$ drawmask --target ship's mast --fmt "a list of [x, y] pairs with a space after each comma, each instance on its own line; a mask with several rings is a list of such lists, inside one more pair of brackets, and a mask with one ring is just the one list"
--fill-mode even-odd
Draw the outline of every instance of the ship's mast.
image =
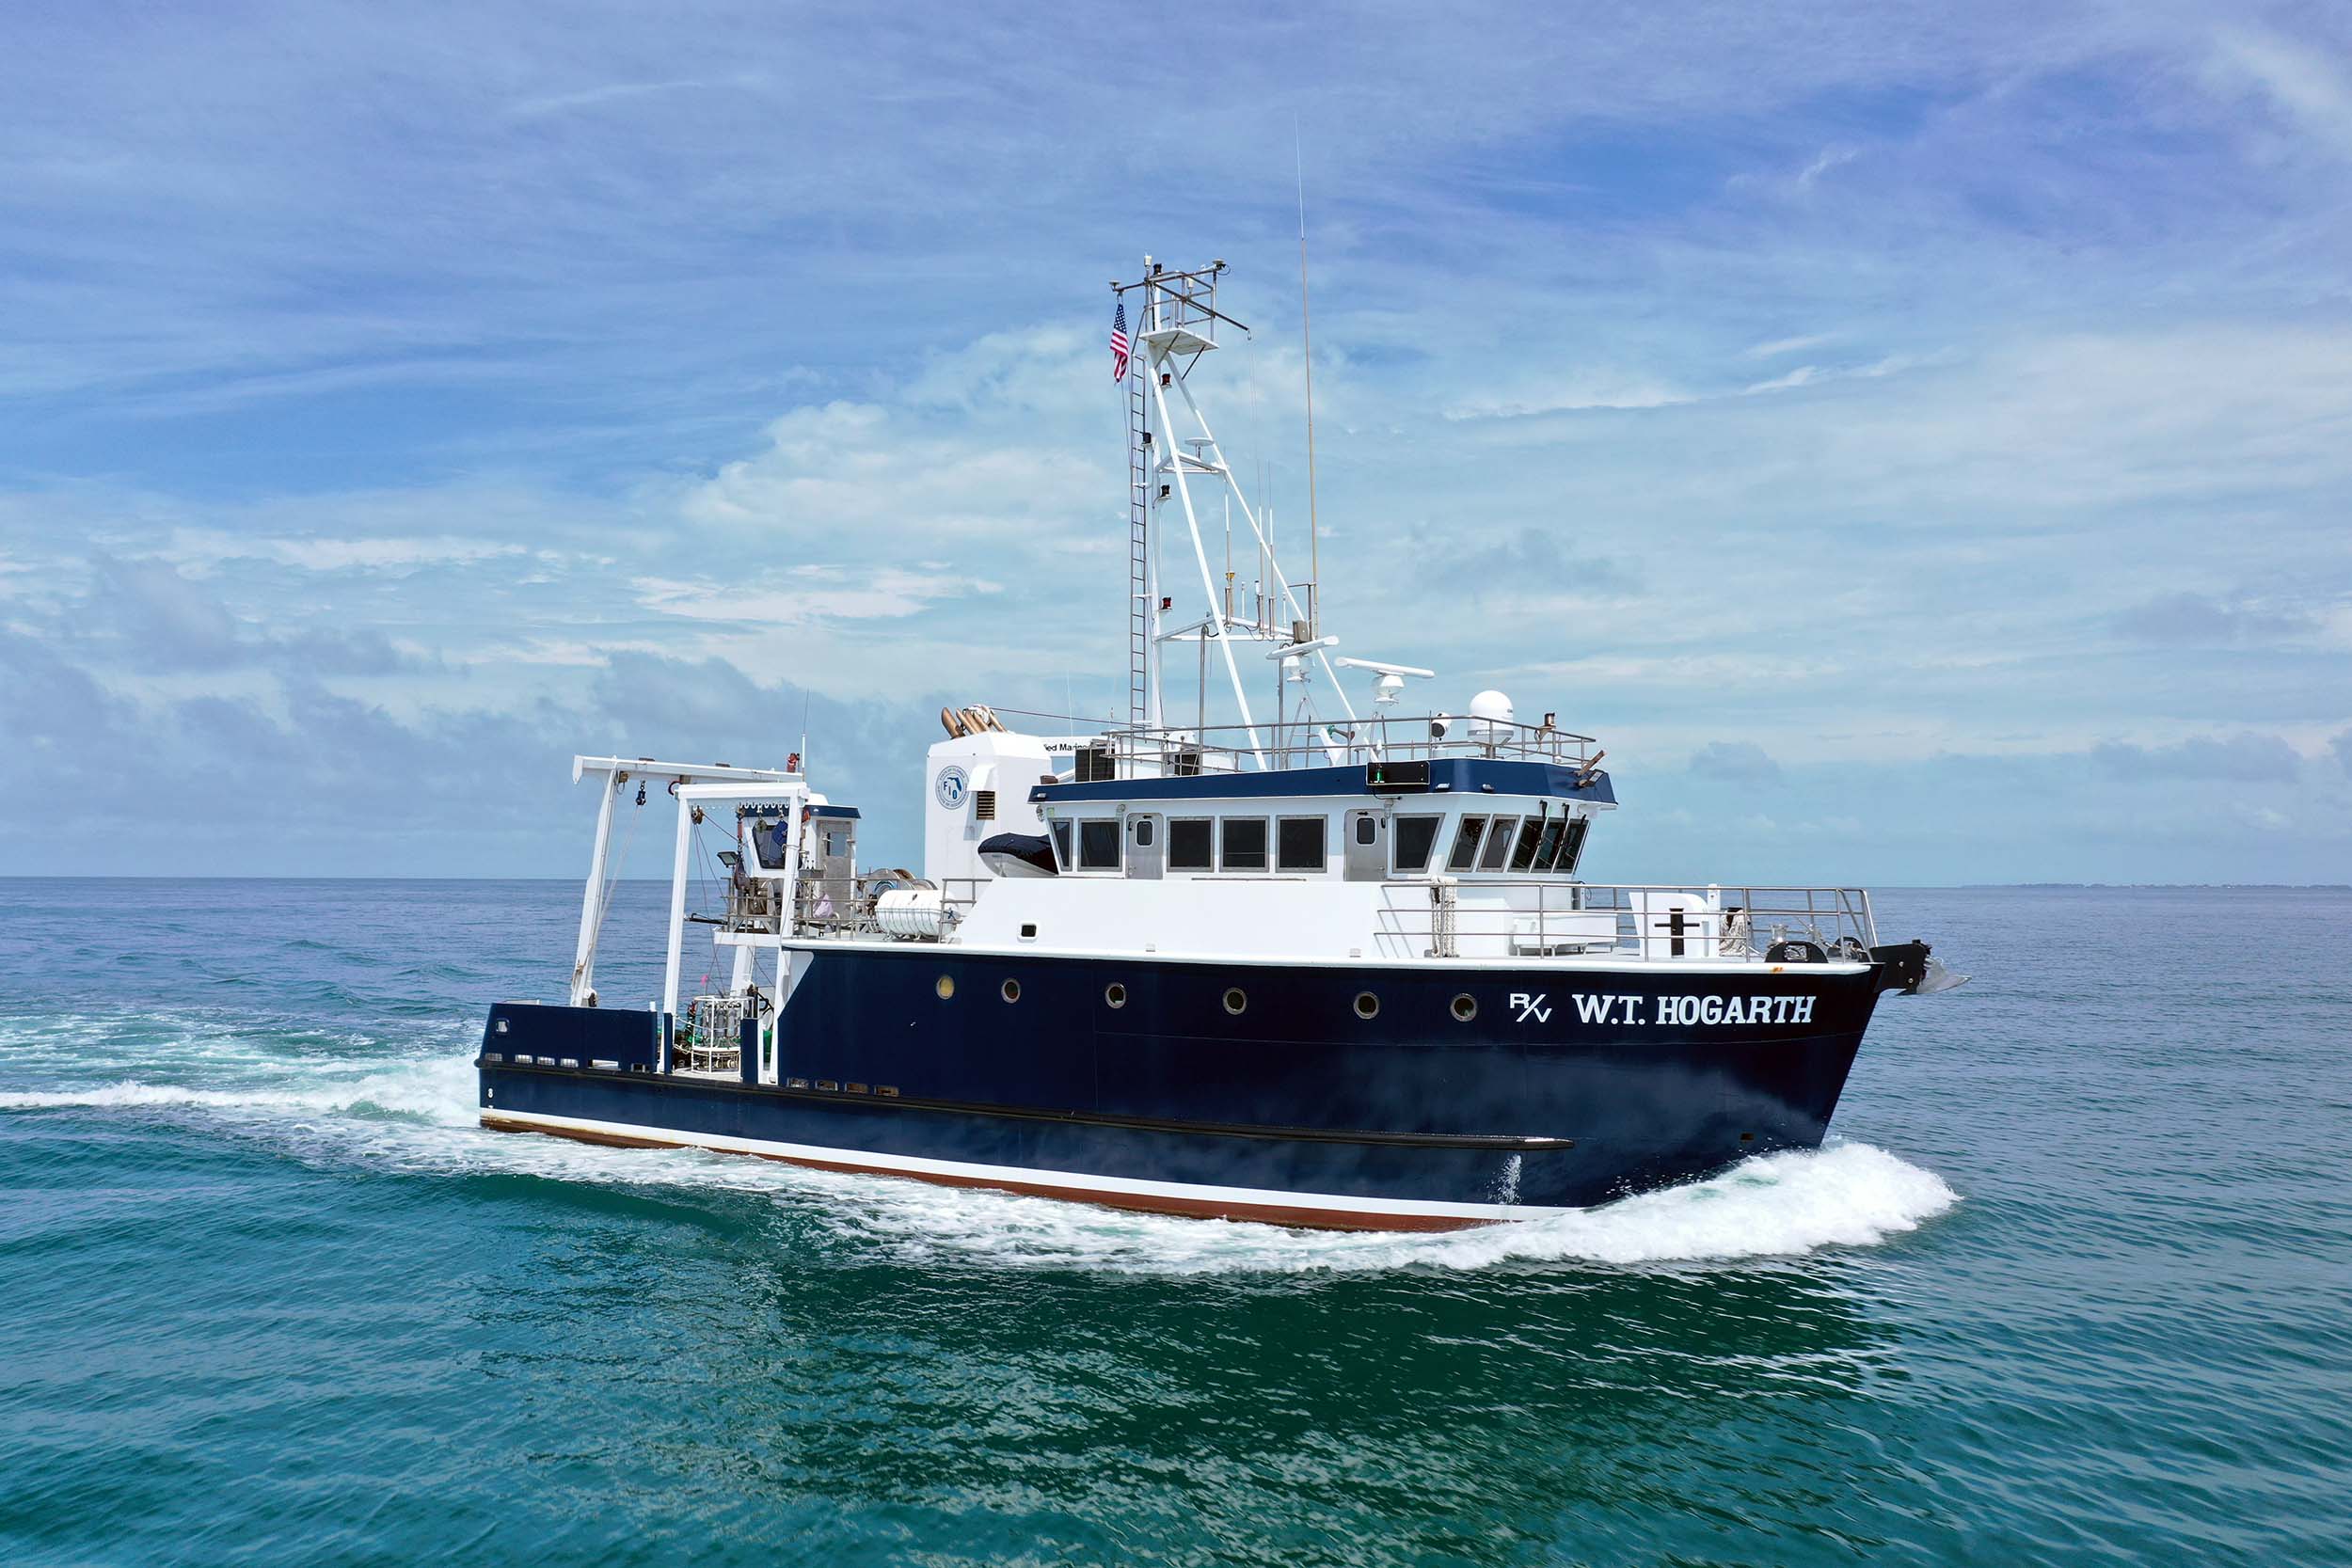
[[1128, 603], [1128, 722], [1131, 727], [1158, 726], [1160, 718], [1152, 682], [1152, 651], [1157, 629], [1157, 603], [1152, 560], [1152, 536], [1149, 496], [1152, 436], [1145, 385], [1145, 367], [1142, 356], [1130, 353], [1122, 393], [1125, 408], [1130, 489], [1130, 577]]
[[[1130, 373], [1126, 384], [1130, 483], [1129, 726], [1156, 729], [1163, 724], [1164, 646], [1168, 641], [1200, 640], [1216, 645], [1248, 749], [1260, 767], [1281, 766], [1289, 749], [1279, 745], [1271, 758], [1262, 741], [1234, 651], [1235, 642], [1272, 642], [1278, 675], [1300, 686], [1301, 718], [1310, 713], [1303, 677], [1307, 660], [1315, 661], [1350, 719], [1355, 717], [1327, 656], [1335, 640], [1320, 637], [1316, 585], [1292, 582], [1283, 574], [1263, 519], [1244, 491], [1187, 381], [1191, 371], [1216, 346], [1219, 325], [1248, 335], [1248, 328], [1218, 309], [1215, 298], [1224, 261], [1190, 271], [1171, 271], [1147, 258], [1142, 279], [1111, 285], [1120, 297], [1139, 303]], [[1195, 481], [1217, 488], [1248, 530], [1277, 587], [1272, 617], [1238, 618], [1214, 572]], [[1157, 545], [1171, 515], [1180, 516], [1198, 568], [1203, 598], [1200, 618], [1178, 614], [1173, 631], [1163, 626], [1174, 598], [1154, 569]], [[1275, 723], [1287, 727], [1288, 716], [1279, 704]], [[1230, 532], [1230, 515], [1220, 508], [1218, 518]]]

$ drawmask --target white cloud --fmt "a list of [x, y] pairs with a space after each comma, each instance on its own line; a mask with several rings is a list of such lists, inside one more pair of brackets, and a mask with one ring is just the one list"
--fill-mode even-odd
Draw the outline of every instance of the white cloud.
[[705, 89], [707, 85], [701, 80], [678, 80], [610, 83], [592, 87], [526, 99], [515, 103], [508, 112], [517, 119], [532, 119], [582, 109], [600, 107], [648, 95]]
[[1807, 385], [1819, 378], [1821, 373], [1819, 367], [1809, 364], [1797, 367], [1779, 376], [1743, 388], [1742, 392], [1753, 394], [1797, 388]]
[[1781, 375], [1739, 388], [1741, 395], [1751, 395], [1810, 386], [1825, 380], [1843, 379], [1877, 379], [1899, 373], [1917, 366], [1936, 362], [1936, 357], [1909, 355], [1892, 355], [1866, 364], [1843, 367], [1824, 367], [1813, 364], [1801, 365]]
[[2339, 155], [2352, 159], [2352, 73], [2344, 70], [2340, 55], [2301, 45], [2279, 34], [2233, 26], [2218, 33], [2217, 67], [2251, 83], [2321, 143]]
[[1828, 172], [1851, 162], [1860, 155], [1858, 150], [1851, 147], [1834, 146], [1825, 149], [1797, 176], [1796, 184], [1799, 190], [1808, 190]]
[[1598, 409], [1645, 409], [1665, 407], [1692, 401], [1696, 395], [1640, 372], [1570, 372], [1553, 381], [1529, 385], [1516, 392], [1479, 394], [1443, 408], [1443, 417], [1450, 420], [1524, 418], [1532, 416]]
[[1089, 460], [1014, 420], [912, 419], [872, 404], [835, 403], [788, 413], [770, 426], [770, 450], [728, 466], [687, 493], [683, 512], [691, 522], [767, 530], [779, 547], [797, 554], [815, 550], [835, 560], [856, 559], [866, 529], [885, 525], [901, 540], [960, 540], [962, 549], [989, 540], [1030, 547], [1068, 534], [1069, 519], [1090, 511], [1108, 515], [1118, 503], [1111, 462]]
[[464, 565], [527, 554], [524, 546], [443, 537], [406, 539], [279, 539], [248, 541], [246, 547], [255, 555], [315, 572], [411, 570], [429, 565]]
[[1741, 357], [1755, 359], [1770, 358], [1820, 345], [1834, 341], [1831, 334], [1813, 334], [1782, 338], [1754, 344], [1741, 351]]
[[633, 585], [641, 603], [664, 614], [691, 620], [762, 624], [774, 628], [795, 628], [821, 622], [896, 620], [917, 614], [946, 600], [999, 594], [999, 584], [952, 572], [916, 572], [889, 567], [802, 566], [781, 574], [762, 574], [748, 580], [643, 578]]

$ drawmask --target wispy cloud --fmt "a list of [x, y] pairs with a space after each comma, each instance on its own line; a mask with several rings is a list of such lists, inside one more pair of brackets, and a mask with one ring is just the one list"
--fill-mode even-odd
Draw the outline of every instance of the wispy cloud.
[[1809, 334], [1777, 339], [1755, 344], [1741, 351], [1741, 357], [1753, 359], [1771, 358], [1821, 345], [1834, 341], [1830, 334]]
[[466, 565], [529, 555], [526, 544], [454, 537], [255, 537], [183, 529], [174, 532], [169, 552], [173, 558], [215, 569], [235, 562], [267, 561], [310, 572], [412, 572], [427, 566]]
[[1513, 419], [1585, 410], [1657, 409], [1692, 401], [1698, 395], [1638, 374], [1571, 374], [1549, 386], [1532, 386], [1518, 392], [1479, 394], [1443, 409], [1447, 420]]
[[706, 84], [699, 80], [680, 80], [610, 83], [591, 87], [533, 97], [516, 103], [508, 112], [518, 119], [532, 119], [582, 109], [593, 109], [655, 94], [704, 89]]
[[1809, 190], [1825, 175], [1860, 156], [1859, 150], [1851, 147], [1833, 146], [1822, 150], [1797, 176], [1795, 183], [1800, 191]]
[[2295, 41], [2279, 33], [2232, 25], [2218, 33], [2217, 69], [2224, 77], [2234, 74], [2250, 83], [2291, 119], [2337, 155], [2352, 160], [2352, 71], [2347, 71], [2342, 50], [2315, 48]]

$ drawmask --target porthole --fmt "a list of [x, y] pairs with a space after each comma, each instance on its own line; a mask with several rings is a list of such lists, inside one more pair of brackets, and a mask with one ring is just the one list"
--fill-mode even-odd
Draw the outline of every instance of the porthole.
[[1228, 1013], [1238, 1016], [1245, 1011], [1248, 1004], [1246, 993], [1240, 988], [1229, 988], [1223, 994], [1223, 1006]]
[[1014, 979], [1009, 978], [1002, 982], [1000, 992], [1004, 1001], [1009, 1004], [1018, 1002], [1021, 992], [1020, 983]]
[[1104, 1004], [1113, 1008], [1120, 1008], [1126, 1005], [1127, 997], [1126, 988], [1121, 983], [1112, 982], [1105, 987], [1104, 996]]
[[1454, 1017], [1459, 1022], [1468, 1022], [1476, 1017], [1478, 1009], [1476, 1000], [1468, 993], [1459, 993], [1452, 1000], [1451, 1008]]
[[955, 990], [955, 984], [951, 975], [942, 974], [936, 979], [934, 988], [936, 995], [943, 1000], [952, 998]]
[[1357, 1016], [1369, 1021], [1378, 1014], [1380, 1005], [1377, 996], [1372, 992], [1367, 990], [1357, 993], [1354, 1002], [1354, 1009]]

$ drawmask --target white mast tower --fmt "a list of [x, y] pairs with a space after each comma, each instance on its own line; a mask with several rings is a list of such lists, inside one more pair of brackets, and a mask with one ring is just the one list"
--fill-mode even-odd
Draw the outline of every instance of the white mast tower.
[[[1201, 653], [1196, 726], [1208, 729], [1207, 649], [1216, 646], [1250, 756], [1260, 768], [1342, 760], [1355, 741], [1334, 736], [1314, 713], [1308, 665], [1318, 666], [1351, 724], [1357, 717], [1335, 675], [1327, 652], [1339, 639], [1321, 634], [1317, 584], [1287, 579], [1262, 524], [1188, 385], [1189, 373], [1216, 344], [1219, 324], [1248, 335], [1249, 328], [1216, 309], [1216, 293], [1224, 261], [1192, 271], [1169, 271], [1146, 256], [1142, 279], [1111, 284], [1116, 295], [1141, 294], [1126, 391], [1130, 474], [1129, 743], [1125, 749], [1136, 763], [1155, 763], [1171, 741], [1163, 700], [1166, 644], [1197, 641]], [[1229, 495], [1274, 581], [1258, 583], [1251, 617], [1236, 613], [1232, 571], [1220, 589], [1211, 565], [1195, 481]], [[1169, 629], [1175, 596], [1159, 578], [1157, 546], [1172, 515], [1180, 515], [1194, 556], [1205, 601], [1197, 620], [1186, 610]], [[1235, 643], [1266, 644], [1279, 680], [1272, 746], [1262, 738], [1234, 652]]]

